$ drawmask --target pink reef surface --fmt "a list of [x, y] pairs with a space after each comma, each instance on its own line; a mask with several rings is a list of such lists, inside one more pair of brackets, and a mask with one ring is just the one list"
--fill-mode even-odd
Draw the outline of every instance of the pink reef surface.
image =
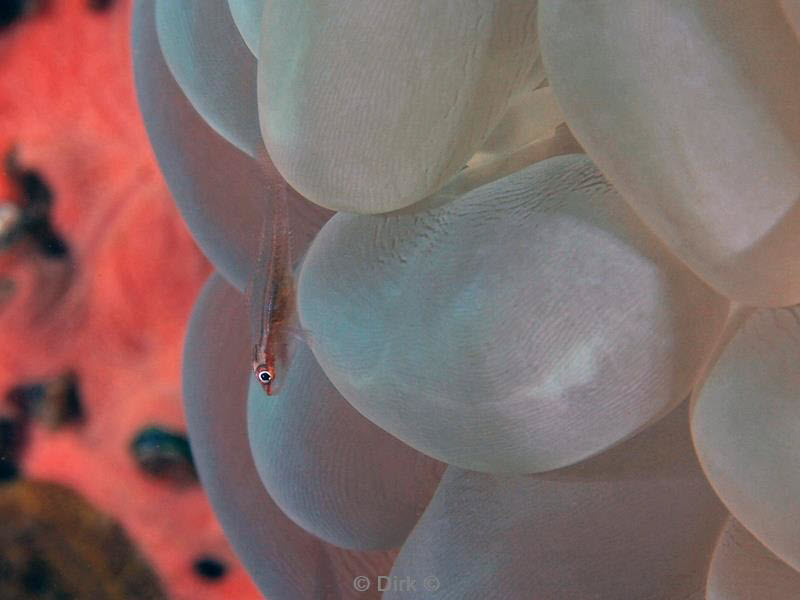
[[[70, 246], [73, 264], [41, 258], [24, 242], [0, 253], [0, 277], [11, 277], [17, 286], [14, 296], [0, 308], [0, 389], [74, 369], [79, 375], [86, 422], [53, 430], [33, 424], [21, 464], [23, 476], [54, 481], [70, 486], [103, 511], [118, 519], [157, 571], [172, 599], [258, 598], [258, 592], [233, 555], [200, 486], [174, 487], [146, 475], [135, 464], [128, 445], [138, 430], [153, 423], [184, 430], [179, 381], [182, 341], [192, 303], [210, 270], [179, 217], [154, 160], [137, 108], [132, 79], [130, 40], [131, 1], [117, 1], [107, 11], [95, 12], [78, 0], [50, 0], [35, 13], [0, 32], [0, 152], [16, 143], [22, 164], [38, 169], [55, 190], [53, 221]], [[204, 554], [216, 556], [230, 567], [225, 577], [211, 583], [197, 576], [191, 567], [195, 558]], [[10, 180], [0, 176], [0, 200], [14, 196]]]

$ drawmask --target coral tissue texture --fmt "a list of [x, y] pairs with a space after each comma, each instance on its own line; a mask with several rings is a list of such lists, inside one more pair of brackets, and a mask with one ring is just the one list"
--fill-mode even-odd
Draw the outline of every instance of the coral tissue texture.
[[446, 462], [478, 471], [528, 473], [561, 467], [601, 451], [653, 421], [686, 397], [724, 324], [728, 304], [662, 248], [584, 154], [551, 158], [430, 210], [395, 216], [336, 215], [319, 233], [304, 261], [299, 290], [300, 316], [305, 327], [314, 332], [315, 354], [333, 383], [366, 416], [410, 444]]
[[[133, 34], [137, 92], [153, 146], [180, 212], [217, 271], [198, 300], [184, 348], [184, 399], [199, 473], [231, 542], [261, 589], [270, 598], [368, 598], [683, 600], [796, 599], [800, 564], [797, 451], [800, 446], [798, 395], [800, 270], [800, 41], [795, 0], [606, 1], [232, 0], [214, 5], [157, 0], [138, 4]], [[287, 184], [297, 284], [298, 349], [278, 395], [266, 396], [252, 374], [248, 282], [269, 275], [254, 268], [262, 223], [269, 233], [276, 188]]]
[[278, 0], [264, 3], [258, 66], [259, 117], [268, 153], [286, 179], [310, 200], [332, 209], [373, 213], [402, 208], [428, 195], [456, 173], [466, 163], [501, 117], [511, 93], [524, 81], [536, 57], [536, 3], [507, 0], [488, 2], [375, 2], [371, 0], [344, 0], [337, 2]]
[[717, 289], [739, 302], [769, 305], [800, 303], [800, 207], [800, 45], [776, 0], [637, 0], [582, 2], [553, 0], [540, 3], [539, 19], [542, 53], [550, 81], [573, 131], [603, 171], [670, 248]]

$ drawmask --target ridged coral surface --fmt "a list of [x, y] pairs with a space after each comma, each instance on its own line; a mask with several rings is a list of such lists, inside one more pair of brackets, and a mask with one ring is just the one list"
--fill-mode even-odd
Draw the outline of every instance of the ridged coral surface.
[[[381, 595], [385, 598], [687, 600], [791, 599], [800, 558], [797, 542], [798, 507], [797, 307], [800, 297], [800, 41], [795, 0], [596, 0], [441, 0], [228, 0], [229, 13], [161, 0], [140, 3], [134, 35], [137, 88], [150, 137], [180, 209], [217, 272], [198, 303], [184, 358], [184, 389], [192, 437], [201, 448], [200, 471], [229, 535], [265, 594], [273, 598]], [[281, 231], [275, 190], [287, 185], [296, 283], [288, 275], [259, 299], [248, 293], [248, 280], [270, 283], [270, 260], [257, 261], [260, 232]], [[283, 351], [283, 344], [299, 345], [280, 394], [267, 395], [252, 376], [252, 356]], [[279, 558], [263, 531], [279, 530], [293, 549]], [[280, 312], [296, 298], [297, 326]], [[275, 234], [272, 257], [288, 254]], [[763, 571], [742, 568], [752, 559]], [[244, 465], [234, 477], [227, 465]]]

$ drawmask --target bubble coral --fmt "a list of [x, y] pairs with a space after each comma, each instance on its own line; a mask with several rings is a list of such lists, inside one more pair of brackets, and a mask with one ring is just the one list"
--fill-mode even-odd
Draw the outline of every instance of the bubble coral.
[[[800, 273], [797, 268], [800, 188], [800, 56], [796, 2], [781, 0], [507, 1], [480, 2], [257, 0], [183, 4], [159, 0], [138, 5], [133, 33], [138, 94], [151, 140], [179, 208], [217, 271], [197, 304], [184, 351], [184, 396], [197, 467], [223, 525], [262, 591], [271, 598], [382, 597], [493, 598], [792, 598], [798, 576], [797, 516], [797, 338]], [[267, 399], [248, 372], [248, 326], [243, 291], [254, 267], [262, 220], [269, 219], [270, 190], [283, 180], [291, 185], [290, 209], [298, 267], [298, 316], [310, 343], [298, 351], [281, 394]], [[741, 569], [749, 560], [765, 569]]]

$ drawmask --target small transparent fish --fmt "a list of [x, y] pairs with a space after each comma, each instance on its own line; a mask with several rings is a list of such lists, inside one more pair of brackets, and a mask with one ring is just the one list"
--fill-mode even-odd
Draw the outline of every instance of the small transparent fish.
[[271, 202], [271, 223], [265, 217], [260, 238], [257, 264], [246, 295], [249, 305], [252, 340], [253, 344], [252, 359], [253, 372], [267, 395], [277, 395], [284, 380], [295, 349], [294, 341], [298, 334], [296, 312], [296, 289], [292, 269], [287, 195], [289, 186], [283, 182], [276, 187]]

